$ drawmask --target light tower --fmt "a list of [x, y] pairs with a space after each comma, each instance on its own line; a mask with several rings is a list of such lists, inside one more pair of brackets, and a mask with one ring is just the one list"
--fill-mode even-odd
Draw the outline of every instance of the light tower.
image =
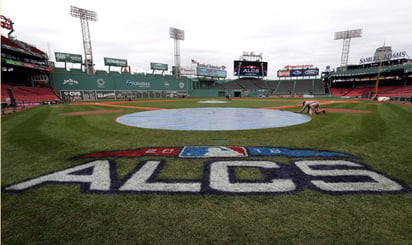
[[170, 38], [174, 39], [174, 55], [175, 69], [175, 73], [176, 77], [180, 79], [181, 75], [180, 66], [180, 40], [184, 40], [185, 39], [185, 35], [183, 30], [176, 29], [176, 28], [171, 27], [170, 26], [169, 31]]
[[80, 19], [83, 39], [83, 43], [85, 56], [85, 63], [86, 73], [90, 75], [95, 73], [93, 61], [92, 47], [91, 42], [89, 28], [88, 21], [97, 21], [97, 14], [96, 12], [83, 9], [77, 7], [71, 6], [71, 16], [75, 17]]
[[338, 40], [343, 39], [343, 44], [341, 60], [341, 66], [346, 66], [347, 64], [350, 46], [351, 37], [352, 38], [361, 37], [362, 35], [362, 29], [355, 29], [357, 30], [352, 30], [337, 32], [335, 32], [334, 39], [334, 40]]

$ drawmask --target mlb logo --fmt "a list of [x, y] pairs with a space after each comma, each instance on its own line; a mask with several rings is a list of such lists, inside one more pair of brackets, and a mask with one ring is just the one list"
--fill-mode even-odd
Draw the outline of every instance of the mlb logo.
[[186, 148], [185, 146], [179, 156], [183, 158], [202, 158], [223, 157], [245, 157], [247, 156], [247, 152], [245, 148], [243, 147], [235, 147], [215, 146], [187, 146]]

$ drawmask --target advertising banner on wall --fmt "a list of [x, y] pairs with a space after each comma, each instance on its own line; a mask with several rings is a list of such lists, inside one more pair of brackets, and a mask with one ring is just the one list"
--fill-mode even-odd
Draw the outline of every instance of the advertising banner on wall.
[[384, 52], [383, 57], [380, 57], [380, 55], [376, 55], [371, 57], [361, 58], [360, 60], [360, 64], [364, 64], [369, 63], [378, 62], [381, 60], [386, 61], [396, 59], [409, 58], [409, 57], [406, 51], [399, 51], [401, 52], [385, 53]]
[[290, 77], [290, 71], [288, 70], [278, 70], [277, 75], [279, 77]]
[[40, 70], [49, 71], [52, 70], [48, 67], [46, 67], [38, 65], [27, 63], [19, 61], [12, 60], [6, 59], [2, 59], [2, 63], [3, 62], [10, 65], [21, 66], [27, 68], [37, 69]]
[[207, 68], [203, 67], [197, 67], [196, 72], [198, 76], [212, 77], [221, 78], [226, 78], [227, 74], [228, 73], [224, 70], [218, 69]]
[[181, 66], [180, 69], [180, 73], [181, 75], [192, 76], [196, 75], [196, 67], [185, 66]]
[[96, 91], [96, 96], [98, 100], [103, 99], [115, 99], [115, 92], [113, 91]]
[[168, 70], [168, 66], [167, 64], [157, 63], [151, 62], [150, 64], [150, 68], [153, 70], [157, 70], [166, 71]]
[[82, 63], [82, 55], [78, 54], [74, 54], [58, 52], [55, 52], [55, 54], [56, 62], [60, 62], [75, 63]]
[[291, 77], [302, 76], [304, 75], [304, 70], [302, 69], [291, 69], [290, 72]]
[[109, 58], [105, 57], [104, 60], [105, 67], [106, 66], [110, 66], [123, 67], [127, 67], [128, 65], [127, 60], [121, 59]]
[[245, 61], [235, 60], [234, 63], [234, 75], [237, 76], [255, 76], [260, 77], [267, 76], [267, 62], [255, 61]]
[[319, 75], [319, 69], [317, 68], [313, 68], [313, 65], [301, 65], [297, 66], [285, 66], [285, 68], [280, 70], [278, 70], [277, 75], [279, 77], [300, 77], [315, 76]]
[[319, 73], [319, 69], [317, 68], [311, 68], [309, 69], [310, 68], [304, 70], [304, 76], [317, 76]]

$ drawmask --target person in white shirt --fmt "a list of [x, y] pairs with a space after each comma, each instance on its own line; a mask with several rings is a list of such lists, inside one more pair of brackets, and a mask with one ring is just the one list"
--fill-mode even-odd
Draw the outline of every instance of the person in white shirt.
[[327, 111], [323, 110], [319, 111], [320, 105], [321, 104], [317, 101], [303, 101], [302, 105], [302, 109], [299, 111], [302, 112], [306, 109], [307, 109], [307, 113], [311, 114], [315, 114], [324, 113]]

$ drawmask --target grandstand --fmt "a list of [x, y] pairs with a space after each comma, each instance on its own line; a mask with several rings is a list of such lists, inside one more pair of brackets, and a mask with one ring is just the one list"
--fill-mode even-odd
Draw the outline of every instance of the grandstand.
[[5, 102], [8, 95], [5, 91], [9, 89], [13, 92], [14, 97], [17, 103], [23, 104], [48, 103], [55, 103], [60, 102], [60, 98], [55, 94], [52, 88], [48, 87], [39, 87], [15, 86], [6, 85], [2, 84], [1, 87], [2, 92], [1, 97], [1, 102]]
[[[338, 67], [335, 71], [325, 74], [324, 81], [328, 88], [331, 95], [334, 96], [357, 97], [362, 98], [373, 98], [383, 96], [391, 97], [392, 99], [401, 100], [411, 100], [412, 96], [412, 59], [402, 57], [393, 59], [389, 58], [380, 62], [375, 60], [370, 63], [355, 65], [350, 65], [342, 67]], [[406, 57], [406, 52], [402, 52]]]
[[17, 106], [25, 104], [55, 103], [61, 100], [54, 92], [49, 83], [49, 71], [51, 70], [48, 63], [48, 57], [46, 53], [29, 44], [11, 37], [6, 37], [2, 35], [1, 40], [2, 70], [1, 100], [4, 104], [11, 91]]
[[[334, 96], [361, 97], [364, 98], [369, 98], [374, 95], [376, 90], [375, 86], [369, 85], [371, 86], [366, 87], [344, 88], [346, 87], [331, 88], [331, 94]], [[392, 85], [388, 86], [383, 86], [379, 87], [378, 92], [379, 90], [379, 96], [398, 97], [408, 98], [412, 96], [412, 85]]]
[[251, 78], [240, 78], [240, 79], [224, 81], [223, 83], [216, 83], [212, 85], [203, 87], [203, 89], [213, 89], [222, 90], [227, 89], [242, 90], [246, 90], [252, 93], [256, 91], [263, 94], [276, 96], [281, 95], [320, 95], [324, 96], [325, 92], [323, 83], [321, 79], [305, 79], [283, 80], [266, 80]]

